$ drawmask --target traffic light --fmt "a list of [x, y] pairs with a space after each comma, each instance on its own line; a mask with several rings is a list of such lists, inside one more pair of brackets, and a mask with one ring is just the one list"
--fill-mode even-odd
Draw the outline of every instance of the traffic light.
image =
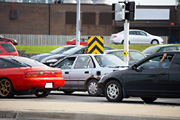
[[116, 4], [112, 4], [112, 10], [114, 11], [112, 15], [112, 19], [116, 21], [121, 21], [125, 19], [125, 4], [123, 3], [114, 3]]
[[126, 19], [130, 21], [134, 21], [135, 15], [135, 10], [136, 8], [134, 0], [133, 2], [130, 2], [126, 3], [126, 7], [125, 10], [126, 8], [125, 19]]

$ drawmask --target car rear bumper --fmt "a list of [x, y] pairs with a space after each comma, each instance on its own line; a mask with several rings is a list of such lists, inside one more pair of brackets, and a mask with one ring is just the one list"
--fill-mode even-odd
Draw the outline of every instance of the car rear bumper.
[[[32, 89], [60, 89], [63, 85], [64, 87], [65, 81], [63, 78], [59, 77], [52, 77], [47, 78], [26, 78], [22, 80], [24, 81], [18, 84], [17, 83], [15, 87], [14, 85], [14, 89], [17, 91], [24, 91]], [[53, 86], [46, 86], [50, 83]]]

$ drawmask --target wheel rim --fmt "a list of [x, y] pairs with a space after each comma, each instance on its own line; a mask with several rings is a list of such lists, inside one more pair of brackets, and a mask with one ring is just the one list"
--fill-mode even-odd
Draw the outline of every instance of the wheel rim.
[[39, 91], [38, 93], [37, 91], [37, 95], [42, 95], [43, 93], [43, 91]]
[[119, 89], [117, 85], [115, 84], [110, 84], [107, 88], [107, 94], [110, 99], [116, 99], [118, 97], [119, 93]]
[[158, 41], [153, 41], [152, 44], [158, 44]]
[[5, 79], [4, 79], [0, 81], [0, 95], [3, 96], [7, 96], [10, 92], [11, 87], [9, 81]]
[[97, 83], [95, 82], [90, 82], [89, 88], [89, 92], [92, 94], [96, 94], [98, 90], [97, 89]]

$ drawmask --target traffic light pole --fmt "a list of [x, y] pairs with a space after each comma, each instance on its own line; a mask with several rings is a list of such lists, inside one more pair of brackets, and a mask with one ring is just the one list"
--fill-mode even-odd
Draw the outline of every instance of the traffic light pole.
[[124, 62], [127, 64], [125, 65], [129, 65], [129, 23], [127, 19], [126, 18], [124, 25]]
[[77, 7], [76, 20], [76, 46], [79, 46], [80, 44], [80, 30], [81, 26], [80, 13], [80, 0], [77, 0]]

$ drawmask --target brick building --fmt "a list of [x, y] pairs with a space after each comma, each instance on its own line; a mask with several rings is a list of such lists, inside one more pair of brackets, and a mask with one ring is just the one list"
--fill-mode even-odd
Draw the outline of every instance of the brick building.
[[[76, 35], [76, 4], [34, 4], [18, 3], [14, 3], [0, 2], [0, 33], [3, 34], [34, 34], [39, 35], [37, 34], [48, 35]], [[123, 22], [118, 22], [112, 21], [112, 5], [103, 5], [81, 4], [81, 35], [95, 35], [108, 36], [112, 34], [112, 33], [116, 33], [123, 30]], [[139, 20], [130, 22], [130, 28], [142, 29], [152, 34], [162, 36], [169, 36], [169, 43], [172, 43], [174, 41], [180, 41], [180, 8], [172, 6], [137, 6], [137, 8], [166, 9], [170, 9], [170, 15], [169, 20]]]

